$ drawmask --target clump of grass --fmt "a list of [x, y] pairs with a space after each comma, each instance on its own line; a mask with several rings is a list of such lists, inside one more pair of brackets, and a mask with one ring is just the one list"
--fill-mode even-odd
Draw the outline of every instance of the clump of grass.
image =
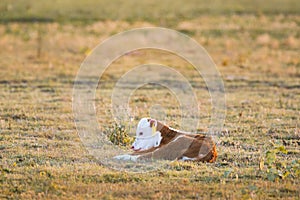
[[173, 161], [171, 164], [170, 162], [169, 169], [179, 171], [187, 170], [191, 170], [191, 169], [195, 168], [195, 164], [192, 162], [185, 162], [177, 161]]
[[126, 127], [126, 125], [122, 124], [114, 123], [113, 125], [107, 128], [105, 132], [107, 133], [110, 141], [114, 144], [120, 146], [129, 146], [133, 142], [133, 138], [130, 137], [128, 133], [129, 133], [129, 131]]
[[141, 180], [143, 179], [138, 176], [132, 176], [131, 174], [131, 176], [125, 173], [126, 174], [115, 173], [111, 174], [111, 173], [109, 174], [104, 174], [102, 177], [102, 181], [106, 183], [123, 183], [134, 182], [138, 182], [143, 181]]

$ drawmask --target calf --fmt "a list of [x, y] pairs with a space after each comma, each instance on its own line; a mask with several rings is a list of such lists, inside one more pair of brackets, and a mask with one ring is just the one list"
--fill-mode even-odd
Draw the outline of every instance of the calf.
[[134, 161], [139, 160], [155, 159], [172, 160], [193, 161], [206, 162], [213, 162], [216, 160], [217, 156], [216, 146], [213, 141], [211, 137], [201, 134], [194, 134], [181, 131], [171, 128], [154, 119], [142, 118], [137, 127], [136, 134], [136, 138], [132, 146], [133, 153], [124, 155], [116, 156], [115, 159], [126, 160], [130, 160]]

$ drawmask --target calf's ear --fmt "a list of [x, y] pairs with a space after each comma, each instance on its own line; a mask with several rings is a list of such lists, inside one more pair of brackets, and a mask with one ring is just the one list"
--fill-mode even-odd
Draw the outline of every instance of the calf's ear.
[[155, 119], [151, 119], [149, 120], [150, 124], [150, 127], [157, 126], [157, 121]]

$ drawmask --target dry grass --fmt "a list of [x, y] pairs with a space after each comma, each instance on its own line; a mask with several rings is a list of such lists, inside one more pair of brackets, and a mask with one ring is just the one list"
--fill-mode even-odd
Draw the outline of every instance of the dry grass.
[[[215, 164], [171, 163], [169, 169], [143, 174], [135, 174], [113, 171], [98, 164], [85, 150], [77, 134], [73, 120], [71, 97], [74, 79], [80, 64], [91, 49], [110, 35], [134, 27], [148, 26], [149, 22], [97, 22], [86, 25], [47, 23], [42, 24], [12, 23], [0, 25], [0, 110], [0, 185], [0, 198], [47, 199], [61, 198], [66, 199], [142, 199], [196, 199], [200, 198], [241, 199], [269, 199], [274, 198], [295, 199], [300, 198], [299, 189], [299, 150], [300, 140], [299, 107], [300, 103], [299, 16], [263, 16], [245, 15], [241, 16], [231, 15], [226, 17], [205, 15], [178, 24], [175, 28], [189, 34], [204, 46], [218, 65], [225, 84], [227, 103], [226, 131], [219, 139], [219, 158]], [[138, 64], [154, 61], [173, 66], [192, 80], [198, 80], [195, 70], [176, 56], [161, 52], [144, 50], [138, 53], [128, 55], [113, 63], [103, 77], [102, 90], [98, 92], [97, 112], [100, 122], [111, 122], [109, 116], [103, 111], [114, 83], [123, 72]], [[166, 101], [158, 100], [141, 89], [135, 96], [130, 105], [137, 106], [137, 117], [147, 115], [146, 106], [156, 103], [166, 106], [170, 113], [168, 120], [176, 119], [177, 107], [170, 104], [175, 98], [168, 94]], [[208, 93], [203, 89], [199, 89], [197, 95], [203, 108], [203, 117], [200, 121], [204, 127], [209, 120], [210, 103]], [[273, 151], [278, 147], [282, 148], [271, 163], [266, 151]], [[153, 88], [151, 94], [157, 95], [167, 92], [162, 88]], [[270, 169], [276, 169], [290, 174], [284, 176]]]

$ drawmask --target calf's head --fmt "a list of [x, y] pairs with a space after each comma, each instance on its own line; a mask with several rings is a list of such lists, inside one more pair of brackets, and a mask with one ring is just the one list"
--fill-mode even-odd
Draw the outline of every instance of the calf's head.
[[136, 138], [133, 144], [132, 145], [132, 149], [136, 151], [145, 150], [150, 149], [150, 148], [159, 146], [162, 138], [161, 135], [162, 134], [158, 131], [156, 131], [157, 125], [157, 121], [152, 119], [142, 118], [139, 122], [137, 127], [136, 134]]

